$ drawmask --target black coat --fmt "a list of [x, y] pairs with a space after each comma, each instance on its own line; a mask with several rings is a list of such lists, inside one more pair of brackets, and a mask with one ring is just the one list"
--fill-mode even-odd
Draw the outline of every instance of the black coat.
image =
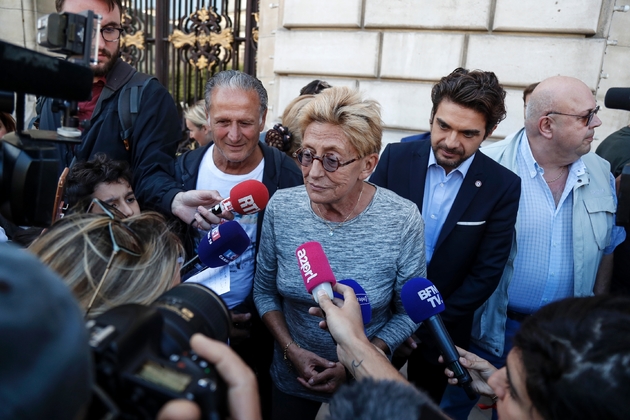
[[[446, 308], [442, 314], [442, 318], [455, 343], [467, 348], [474, 311], [488, 299], [498, 285], [510, 253], [520, 197], [520, 177], [486, 156], [479, 150], [476, 154], [442, 228], [431, 260], [427, 267], [427, 276], [436, 286], [444, 299]], [[387, 188], [412, 201], [422, 210], [426, 176], [431, 144], [430, 139], [405, 143], [390, 144], [385, 149], [370, 181], [380, 186]]]
[[[156, 80], [151, 80], [144, 89], [127, 151], [121, 136], [122, 129], [118, 113], [118, 99], [124, 86], [131, 78], [135, 71], [131, 66], [119, 59], [106, 77], [106, 81], [90, 121], [90, 128], [83, 131], [81, 144], [72, 149], [66, 146], [62, 147], [62, 163], [66, 166], [70, 164], [74, 155], [79, 160], [90, 160], [98, 153], [105, 153], [110, 159], [127, 161], [132, 171], [134, 192], [143, 209], [154, 209], [171, 215], [171, 203], [175, 195], [181, 191], [173, 177], [172, 168], [178, 141], [181, 135], [181, 124], [174, 101], [168, 91]], [[40, 118], [40, 130], [56, 130], [61, 124], [61, 114], [51, 112], [52, 99], [46, 98], [42, 104]]]

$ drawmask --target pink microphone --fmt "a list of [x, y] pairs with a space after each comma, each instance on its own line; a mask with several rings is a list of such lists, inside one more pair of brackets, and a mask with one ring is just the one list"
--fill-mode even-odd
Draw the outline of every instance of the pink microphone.
[[297, 248], [296, 255], [305, 286], [308, 292], [311, 293], [316, 302], [319, 304], [317, 294], [319, 290], [324, 290], [332, 300], [333, 294], [332, 286], [336, 284], [336, 280], [326, 256], [320, 243], [312, 241], [303, 244]]

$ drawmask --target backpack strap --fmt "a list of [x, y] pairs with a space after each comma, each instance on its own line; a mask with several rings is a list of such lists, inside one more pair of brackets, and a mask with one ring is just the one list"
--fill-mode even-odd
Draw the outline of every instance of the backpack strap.
[[142, 94], [144, 89], [151, 80], [156, 79], [156, 77], [139, 72], [135, 72], [129, 81], [123, 87], [118, 99], [118, 112], [121, 130], [120, 135], [126, 150], [130, 152], [131, 146], [131, 138], [142, 98]]

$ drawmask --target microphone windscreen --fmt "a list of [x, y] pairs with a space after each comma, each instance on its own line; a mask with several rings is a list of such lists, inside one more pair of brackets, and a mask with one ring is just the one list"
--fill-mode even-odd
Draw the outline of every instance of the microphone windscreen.
[[441, 313], [445, 308], [443, 300], [438, 290], [432, 282], [425, 278], [418, 277], [411, 279], [404, 284], [401, 291], [401, 298], [404, 308], [411, 319], [416, 323], [422, 322], [437, 314]]
[[93, 73], [89, 68], [1, 41], [0, 42], [0, 90], [12, 92], [25, 93], [61, 99], [82, 101], [90, 99], [92, 89]]
[[261, 182], [253, 179], [241, 182], [232, 188], [230, 192], [230, 200], [235, 212], [244, 215], [253, 214], [259, 212], [265, 208], [269, 199], [269, 193], [267, 187]]
[[609, 88], [605, 96], [605, 106], [608, 108], [615, 109], [630, 110], [630, 88]]
[[327, 258], [320, 243], [312, 241], [303, 244], [298, 247], [296, 251], [299, 267], [306, 289], [310, 294], [316, 286], [327, 282], [334, 286], [336, 281], [333, 273]]
[[247, 248], [251, 242], [250, 238], [240, 224], [235, 221], [229, 221], [219, 225], [209, 231], [206, 236], [202, 238], [198, 246], [198, 255], [202, 263], [209, 267], [214, 268], [226, 265], [238, 258]]
[[[371, 309], [371, 305], [367, 294], [359, 283], [352, 279], [345, 279], [338, 282], [350, 287], [354, 290], [355, 294], [360, 305], [361, 312], [364, 325], [367, 325], [371, 320], [372, 313]], [[344, 299], [343, 295], [337, 292], [333, 292], [335, 297], [343, 300]]]

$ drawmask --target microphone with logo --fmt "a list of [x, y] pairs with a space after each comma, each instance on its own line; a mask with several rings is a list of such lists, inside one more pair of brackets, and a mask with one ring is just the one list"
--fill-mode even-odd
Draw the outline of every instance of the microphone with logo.
[[251, 242], [250, 238], [240, 224], [236, 221], [228, 221], [217, 226], [210, 230], [200, 241], [198, 247], [198, 254], [182, 267], [182, 273], [186, 273], [189, 266], [197, 261], [201, 261], [206, 267], [215, 268], [226, 265], [238, 258], [249, 246]]
[[[371, 310], [371, 305], [367, 294], [363, 288], [359, 283], [352, 279], [345, 279], [338, 282], [339, 283], [351, 287], [354, 291], [360, 306], [362, 318], [364, 325], [367, 325], [371, 320], [372, 313]], [[334, 297], [344, 300], [344, 298], [342, 294], [334, 292]]]
[[446, 309], [443, 300], [435, 285], [427, 279], [419, 277], [411, 279], [404, 284], [401, 291], [401, 300], [406, 311], [413, 322], [418, 323], [422, 322], [426, 325], [434, 338], [442, 355], [445, 365], [453, 372], [458, 381], [458, 385], [462, 387], [471, 400], [479, 397], [471, 387], [472, 379], [469, 373], [459, 362], [459, 355], [451, 338], [447, 331], [439, 314]]
[[336, 280], [326, 256], [320, 243], [312, 241], [303, 244], [298, 247], [296, 251], [300, 272], [303, 278], [304, 284], [308, 292], [311, 293], [316, 302], [319, 303], [317, 294], [319, 290], [324, 290], [332, 301], [334, 295], [333, 294], [332, 286], [336, 284]]
[[260, 181], [251, 179], [241, 182], [233, 187], [230, 191], [230, 197], [223, 200], [217, 205], [210, 209], [213, 214], [217, 215], [221, 214], [224, 210], [233, 211], [242, 215], [247, 215], [256, 213], [262, 211], [266, 206], [269, 200], [269, 193], [267, 187]]

